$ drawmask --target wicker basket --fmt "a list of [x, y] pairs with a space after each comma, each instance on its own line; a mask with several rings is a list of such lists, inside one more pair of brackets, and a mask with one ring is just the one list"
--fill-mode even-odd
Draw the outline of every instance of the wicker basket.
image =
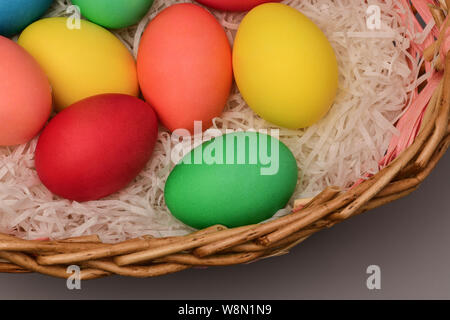
[[[450, 107], [450, 53], [444, 59], [441, 52], [440, 62], [435, 65], [444, 72], [443, 78], [428, 106], [420, 132], [410, 147], [404, 151], [392, 162], [378, 173], [351, 189], [344, 192], [335, 187], [328, 188], [312, 200], [300, 203], [301, 209], [270, 222], [231, 229], [221, 226], [214, 226], [183, 237], [154, 238], [144, 237], [115, 244], [103, 244], [97, 236], [88, 236], [58, 241], [26, 241], [0, 233], [0, 262], [0, 272], [16, 273], [35, 272], [63, 278], [71, 276], [66, 271], [68, 265], [79, 265], [81, 269], [81, 279], [92, 279], [115, 274], [136, 277], [151, 277], [177, 272], [195, 266], [220, 266], [247, 263], [265, 257], [287, 253], [290, 249], [320, 230], [331, 227], [346, 219], [406, 196], [413, 192], [430, 173], [449, 147], [450, 141], [449, 111]], [[450, 0], [439, 0], [430, 10], [436, 23], [443, 30], [439, 39], [424, 52], [424, 57], [429, 60], [436, 56], [444, 40], [450, 19], [445, 20], [450, 8]], [[401, 0], [405, 4], [410, 5], [411, 1]]]

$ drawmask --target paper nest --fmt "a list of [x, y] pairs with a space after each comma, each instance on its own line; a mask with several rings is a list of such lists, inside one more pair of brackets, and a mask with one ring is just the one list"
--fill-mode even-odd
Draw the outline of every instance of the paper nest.
[[[367, 27], [367, 4], [360, 0], [290, 0], [282, 2], [298, 9], [313, 20], [325, 33], [333, 46], [339, 60], [340, 80], [340, 89], [335, 103], [328, 115], [316, 125], [304, 130], [280, 130], [281, 139], [292, 151], [296, 157], [300, 170], [300, 182], [292, 199], [314, 196], [327, 186], [334, 185], [347, 188], [367, 173], [376, 173], [379, 169], [378, 163], [385, 153], [392, 136], [398, 132], [394, 125], [410, 102], [412, 92], [417, 86], [418, 68], [411, 70], [408, 63], [418, 67], [418, 61], [407, 53], [409, 44], [395, 5], [395, 1], [374, 0], [369, 3], [381, 7], [381, 29], [370, 31]], [[0, 148], [0, 232], [28, 239], [47, 237], [54, 239], [97, 234], [106, 242], [116, 242], [144, 235], [163, 236], [176, 236], [189, 233], [193, 230], [174, 219], [165, 205], [163, 194], [165, 181], [174, 165], [169, 158], [173, 145], [169, 133], [161, 128], [158, 142], [151, 161], [137, 179], [124, 190], [100, 201], [77, 203], [55, 197], [39, 182], [33, 161], [37, 138], [26, 145], [10, 148]], [[273, 127], [254, 114], [245, 103], [235, 87], [222, 117], [214, 120], [214, 127], [220, 129], [260, 129]], [[136, 57], [140, 37], [148, 22], [159, 12], [172, 4], [192, 1], [155, 0], [152, 9], [139, 25], [115, 32]], [[244, 15], [211, 11], [224, 27], [231, 42]], [[57, 0], [47, 16], [65, 16], [69, 1]], [[289, 213], [289, 207], [278, 212], [277, 216]]]

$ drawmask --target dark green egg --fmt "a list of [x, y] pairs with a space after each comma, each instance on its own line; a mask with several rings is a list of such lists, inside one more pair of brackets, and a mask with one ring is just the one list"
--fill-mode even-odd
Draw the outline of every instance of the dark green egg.
[[235, 227], [258, 223], [270, 218], [280, 209], [284, 208], [290, 199], [297, 185], [298, 171], [296, 160], [292, 153], [281, 141], [268, 135], [254, 132], [239, 132], [222, 136], [207, 142], [196, 148], [184, 157], [171, 173], [165, 187], [165, 201], [172, 214], [178, 219], [189, 226], [200, 229], [219, 224], [229, 227]]

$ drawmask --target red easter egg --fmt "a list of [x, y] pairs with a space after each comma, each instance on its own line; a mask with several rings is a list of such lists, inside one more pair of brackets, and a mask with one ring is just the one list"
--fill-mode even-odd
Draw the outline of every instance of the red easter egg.
[[215, 9], [226, 11], [247, 11], [261, 4], [271, 2], [281, 2], [281, 0], [195, 0], [198, 2], [205, 5]]
[[143, 101], [131, 96], [120, 94], [105, 94], [88, 98], [74, 104], [60, 113], [52, 119], [39, 138], [35, 158], [37, 172], [44, 185], [55, 194], [70, 200], [81, 201], [97, 200], [116, 192], [125, 187], [136, 177], [149, 161], [157, 139], [158, 131], [158, 123], [156, 115], [152, 107]]
[[201, 122], [204, 130], [211, 126], [213, 118], [218, 117], [225, 107], [232, 86], [232, 59], [231, 48], [225, 31], [213, 15], [203, 8], [197, 5], [185, 3], [174, 5], [164, 10], [154, 19], [150, 23], [144, 33], [140, 44], [137, 62], [138, 76], [142, 92], [145, 98], [155, 109], [161, 121], [169, 130], [186, 129], [193, 132], [195, 120]]

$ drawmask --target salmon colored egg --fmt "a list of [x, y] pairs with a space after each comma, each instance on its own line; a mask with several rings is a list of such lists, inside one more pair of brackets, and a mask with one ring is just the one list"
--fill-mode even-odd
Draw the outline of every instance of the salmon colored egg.
[[116, 192], [127, 186], [140, 172], [145, 166], [151, 157], [156, 142], [158, 131], [158, 124], [155, 112], [151, 106], [135, 97], [121, 94], [104, 94], [85, 99], [65, 109], [52, 119], [39, 138], [35, 158], [37, 172], [43, 184], [55, 194], [70, 200], [83, 201], [96, 200]]
[[51, 87], [45, 74], [35, 60], [21, 47], [14, 42], [4, 37], [0, 36], [0, 146], [11, 146], [26, 143], [38, 134], [47, 121], [50, 115], [52, 107]]
[[200, 3], [212, 8], [225, 11], [247, 11], [261, 4], [271, 2], [279, 2], [282, 0], [196, 0]]
[[40, 20], [27, 27], [22, 33], [18, 41], [39, 63], [47, 75], [53, 88], [53, 94], [57, 112], [74, 103], [90, 96], [107, 93], [117, 93], [137, 96], [139, 92], [135, 60], [132, 55], [122, 42], [113, 34], [107, 30], [95, 24], [85, 20], [81, 20], [79, 25], [70, 19], [61, 17], [57, 18], [49, 18]]
[[137, 62], [139, 83], [146, 100], [154, 107], [161, 121], [169, 130], [186, 129], [192, 132], [194, 128], [194, 121], [201, 121], [204, 130], [211, 126], [213, 118], [218, 117], [225, 107], [230, 91], [232, 83], [232, 58], [230, 45], [224, 30], [215, 18], [207, 11], [199, 6], [192, 4], [178, 4], [165, 9], [149, 24], [144, 33], [140, 44]]

